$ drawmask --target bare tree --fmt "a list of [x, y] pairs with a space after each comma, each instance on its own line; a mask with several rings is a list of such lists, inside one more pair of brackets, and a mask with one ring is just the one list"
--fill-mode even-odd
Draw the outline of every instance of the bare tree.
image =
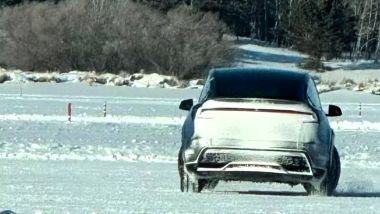
[[122, 71], [137, 72], [143, 69], [147, 72], [158, 72], [164, 74], [176, 75], [180, 78], [189, 78], [195, 76], [200, 76], [211, 67], [216, 66], [217, 59], [224, 53], [227, 47], [220, 38], [226, 29], [214, 14], [195, 12], [188, 7], [183, 7], [170, 11], [166, 14], [143, 5], [127, 0], [79, 0], [77, 1], [66, 1], [58, 4], [46, 3], [25, 4], [17, 7], [0, 9], [0, 28], [6, 33], [6, 38], [0, 38], [0, 43], [4, 48], [6, 54], [0, 55], [0, 63], [10, 66], [28, 70], [66, 71], [71, 70], [81, 70], [117, 72]]

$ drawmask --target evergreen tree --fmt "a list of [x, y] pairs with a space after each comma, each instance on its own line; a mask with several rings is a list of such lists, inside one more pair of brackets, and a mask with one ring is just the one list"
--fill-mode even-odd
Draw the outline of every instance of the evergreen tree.
[[350, 47], [355, 39], [355, 34], [354, 30], [355, 28], [352, 24], [354, 19], [349, 13], [350, 11], [343, 2], [342, 0], [329, 0], [324, 2], [324, 10], [323, 12], [327, 15], [325, 20], [326, 24], [326, 50], [325, 57], [328, 59], [336, 58], [340, 57], [343, 51]]
[[229, 27], [231, 31], [240, 36], [250, 36], [251, 32], [250, 23], [250, 9], [249, 5], [255, 0], [233, 0], [229, 1], [217, 0], [193, 0], [189, 2], [195, 10], [198, 10], [208, 12], [218, 13], [221, 20], [223, 20]]
[[354, 12], [350, 5], [346, 3], [343, 3], [344, 9], [345, 14], [343, 20], [343, 33], [341, 39], [343, 43], [343, 52], [349, 53], [351, 57], [355, 47], [355, 43], [357, 39], [357, 33], [358, 35], [357, 28], [358, 19], [354, 14]]
[[317, 61], [317, 65], [320, 65], [319, 61], [323, 58], [329, 59], [341, 57], [342, 53], [351, 47], [355, 38], [355, 31], [353, 26], [355, 19], [345, 5], [342, 0], [324, 0], [320, 1], [308, 0], [300, 0], [297, 5], [293, 8], [292, 15], [291, 25], [289, 29], [291, 40], [297, 49], [308, 54]]
[[24, 2], [24, 0], [3, 0], [1, 1], [0, 2], [0, 6], [11, 6], [19, 4]]
[[0, 7], [9, 6], [13, 6], [24, 3], [31, 2], [46, 2], [44, 1], [58, 3], [59, 1], [63, 1], [61, 0], [0, 0]]
[[289, 31], [291, 41], [295, 47], [297, 49], [310, 55], [318, 60], [320, 60], [324, 52], [323, 47], [323, 43], [325, 42], [323, 38], [324, 30], [323, 22], [320, 5], [316, 1], [312, 0], [300, 0], [297, 5], [292, 8], [292, 14], [290, 22]]
[[135, 2], [143, 3], [148, 5], [152, 7], [160, 9], [162, 11], [167, 12], [167, 11], [176, 7], [179, 5], [184, 3], [184, 1], [182, 0], [132, 0]]

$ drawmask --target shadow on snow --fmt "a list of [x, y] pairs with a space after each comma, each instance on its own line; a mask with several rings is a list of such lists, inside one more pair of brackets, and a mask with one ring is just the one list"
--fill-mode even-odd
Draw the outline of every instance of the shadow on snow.
[[336, 197], [348, 197], [369, 198], [375, 198], [380, 197], [380, 192], [337, 192], [333, 195]]
[[218, 193], [229, 193], [247, 195], [258, 195], [275, 196], [307, 196], [307, 193], [305, 192], [301, 192], [283, 191], [218, 191]]
[[[282, 191], [219, 191], [216, 193], [232, 193], [246, 195], [256, 195], [275, 196], [307, 196], [309, 195], [305, 192]], [[380, 192], [335, 192], [332, 197], [343, 197], [362, 198], [376, 198], [380, 197]]]

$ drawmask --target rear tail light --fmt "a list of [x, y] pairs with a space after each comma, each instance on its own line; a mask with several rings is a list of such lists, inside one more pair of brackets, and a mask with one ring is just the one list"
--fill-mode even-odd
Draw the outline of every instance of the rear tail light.
[[275, 109], [264, 109], [246, 108], [204, 108], [206, 109], [202, 109], [201, 113], [209, 111], [240, 111], [255, 112], [274, 113], [278, 113], [293, 114], [312, 115], [313, 115], [312, 113], [308, 112], [293, 110]]

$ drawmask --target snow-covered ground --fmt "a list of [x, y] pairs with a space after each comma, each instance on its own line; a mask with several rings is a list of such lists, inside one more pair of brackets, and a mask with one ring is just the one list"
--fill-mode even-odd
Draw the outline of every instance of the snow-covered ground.
[[[380, 208], [380, 134], [380, 97], [366, 93], [376, 88], [376, 79], [380, 80], [380, 72], [373, 66], [354, 65], [350, 63], [332, 62], [328, 66], [339, 69], [321, 74], [322, 90], [330, 91], [332, 83], [339, 88], [359, 89], [359, 83], [371, 83], [362, 87], [364, 93], [341, 90], [325, 93], [320, 96], [326, 109], [328, 104], [341, 105], [344, 117], [330, 119], [336, 133], [336, 143], [342, 159], [342, 173], [335, 197], [306, 196], [303, 188], [277, 184], [221, 183], [215, 191], [198, 194], [185, 194], [180, 192], [176, 158], [180, 143], [181, 124], [186, 113], [177, 109], [181, 99], [198, 97], [200, 90], [175, 89], [169, 85], [181, 84], [168, 77], [153, 75], [99, 75], [76, 72], [65, 74], [34, 74], [18, 71], [9, 73], [0, 70], [0, 83], [5, 73], [13, 79], [5, 84], [0, 84], [0, 210], [12, 210], [18, 213], [290, 213], [377, 213]], [[289, 50], [264, 47], [251, 44], [239, 45], [240, 57], [236, 65], [241, 67], [260, 66], [272, 66], [297, 69], [295, 65], [308, 56]], [[67, 120], [67, 103], [72, 103], [72, 123]], [[65, 82], [65, 84], [31, 83], [36, 82]], [[107, 117], [103, 112], [105, 102], [107, 106]], [[115, 87], [111, 85], [125, 85], [133, 87]], [[350, 86], [348, 79], [354, 80], [355, 84]], [[196, 88], [198, 80], [189, 85]], [[156, 89], [139, 88], [148, 86]], [[168, 86], [172, 89], [160, 89]]]
[[[365, 93], [353, 92], [343, 90], [321, 94], [324, 105], [336, 104], [342, 107], [345, 116], [331, 120], [336, 132], [336, 143], [342, 159], [342, 175], [335, 197], [306, 196], [303, 188], [277, 184], [221, 183], [215, 191], [198, 194], [184, 194], [179, 191], [179, 180], [176, 163], [176, 158], [180, 143], [180, 130], [185, 113], [177, 109], [181, 98], [198, 98], [199, 90], [174, 89], [154, 89], [104, 86], [90, 86], [78, 83], [72, 84], [24, 84], [23, 96], [20, 96], [18, 84], [4, 84], [0, 86], [0, 210], [10, 209], [18, 213], [323, 213], [377, 213], [380, 208], [380, 97]], [[67, 122], [66, 109], [69, 102], [73, 105], [72, 123]], [[103, 102], [107, 102], [107, 117], [103, 117]]]

